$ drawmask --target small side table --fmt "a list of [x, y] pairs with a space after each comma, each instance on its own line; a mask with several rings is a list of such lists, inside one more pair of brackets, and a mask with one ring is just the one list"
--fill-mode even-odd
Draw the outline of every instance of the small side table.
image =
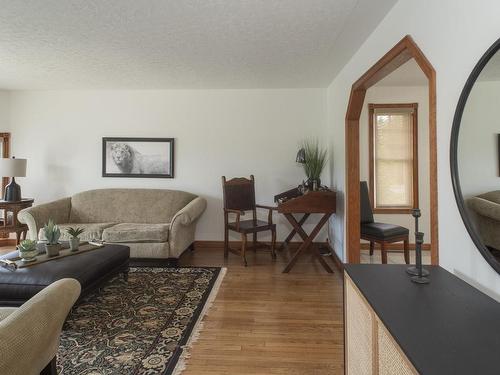
[[20, 223], [17, 216], [20, 211], [33, 205], [34, 199], [27, 198], [17, 202], [8, 202], [0, 199], [0, 210], [3, 210], [3, 214], [0, 220], [0, 235], [7, 235], [11, 233], [16, 233], [16, 245], [19, 245], [21, 239], [26, 239], [27, 234], [28, 230], [28, 225]]

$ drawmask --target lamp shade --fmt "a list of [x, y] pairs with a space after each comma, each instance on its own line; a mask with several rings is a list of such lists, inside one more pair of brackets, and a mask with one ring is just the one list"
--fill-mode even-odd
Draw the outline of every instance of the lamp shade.
[[0, 161], [0, 177], [25, 177], [26, 175], [27, 159], [6, 158], [2, 158]]
[[298, 163], [305, 164], [306, 159], [305, 154], [305, 150], [306, 149], [302, 148], [297, 152], [296, 158], [296, 162]]

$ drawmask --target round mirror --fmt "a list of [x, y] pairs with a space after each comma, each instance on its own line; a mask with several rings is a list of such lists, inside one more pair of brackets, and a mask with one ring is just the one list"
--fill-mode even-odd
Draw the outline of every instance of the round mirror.
[[452, 131], [450, 152], [451, 168], [454, 191], [459, 209], [466, 227], [474, 242], [484, 257], [495, 270], [500, 273], [500, 118], [499, 114], [500, 106], [500, 38], [482, 57], [470, 75], [462, 92], [455, 113]]

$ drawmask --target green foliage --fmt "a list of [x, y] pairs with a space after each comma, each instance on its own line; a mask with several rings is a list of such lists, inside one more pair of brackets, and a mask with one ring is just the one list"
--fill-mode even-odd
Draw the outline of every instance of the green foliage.
[[21, 252], [27, 252], [36, 250], [37, 242], [37, 241], [27, 239], [20, 242], [19, 247], [18, 247]]
[[73, 228], [74, 227], [70, 227], [65, 231], [73, 238], [77, 238], [85, 231], [84, 229], [79, 227]]
[[303, 165], [306, 176], [311, 180], [319, 180], [322, 172], [326, 164], [327, 156], [327, 151], [319, 146], [318, 140], [308, 140], [303, 142], [302, 146], [305, 152], [305, 161]]
[[57, 244], [61, 235], [61, 233], [60, 229], [51, 218], [48, 223], [45, 225], [44, 229], [44, 233], [49, 245], [53, 245]]

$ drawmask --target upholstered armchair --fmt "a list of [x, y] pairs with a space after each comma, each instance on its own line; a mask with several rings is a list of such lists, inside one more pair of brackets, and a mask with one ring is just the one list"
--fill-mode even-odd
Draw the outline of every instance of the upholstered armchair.
[[500, 190], [493, 191], [470, 198], [467, 201], [467, 206], [473, 214], [474, 224], [484, 244], [489, 247], [500, 250]]
[[80, 294], [80, 283], [74, 279], [61, 279], [44, 289], [18, 308], [0, 308], [0, 374], [11, 375], [21, 375], [56, 374], [56, 359], [62, 326], [71, 308], [76, 301]]

